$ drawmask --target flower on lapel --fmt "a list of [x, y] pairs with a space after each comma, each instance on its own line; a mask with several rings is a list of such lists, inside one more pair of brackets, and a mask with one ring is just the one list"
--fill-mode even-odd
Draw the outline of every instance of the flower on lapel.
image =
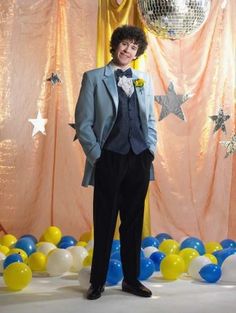
[[139, 79], [136, 79], [133, 81], [134, 85], [136, 88], [140, 88], [140, 92], [142, 93], [145, 82], [145, 80], [141, 78], [137, 78]]

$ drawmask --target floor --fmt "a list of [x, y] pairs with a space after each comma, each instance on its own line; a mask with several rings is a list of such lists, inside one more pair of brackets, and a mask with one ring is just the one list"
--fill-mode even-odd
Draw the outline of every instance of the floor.
[[41, 313], [45, 312], [56, 313], [75, 313], [79, 312], [84, 313], [121, 313], [127, 311], [138, 313], [196, 313], [235, 313], [236, 284], [229, 285], [219, 282], [215, 284], [210, 284], [192, 280], [190, 276], [185, 276], [175, 281], [165, 281], [157, 274], [153, 275], [150, 279], [143, 283], [152, 290], [153, 294], [152, 298], [141, 298], [122, 292], [119, 285], [107, 287], [101, 298], [93, 301], [87, 300], [84, 295], [88, 286], [88, 281], [89, 273], [85, 269], [80, 275], [80, 283], [77, 274], [69, 273], [61, 277], [50, 277], [43, 275], [34, 276], [31, 282], [26, 288], [19, 292], [13, 292], [8, 290], [5, 286], [2, 275], [0, 278], [0, 313]]

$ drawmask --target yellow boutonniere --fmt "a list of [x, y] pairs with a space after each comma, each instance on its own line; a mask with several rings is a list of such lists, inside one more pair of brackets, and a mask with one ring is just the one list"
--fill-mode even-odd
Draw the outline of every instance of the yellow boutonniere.
[[139, 79], [135, 79], [134, 82], [134, 86], [136, 87], [143, 88], [143, 87], [145, 83], [144, 79], [138, 78]]

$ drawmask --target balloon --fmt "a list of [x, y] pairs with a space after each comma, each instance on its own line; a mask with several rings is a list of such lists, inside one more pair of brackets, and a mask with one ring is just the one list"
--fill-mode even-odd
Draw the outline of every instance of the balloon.
[[144, 252], [144, 256], [147, 258], [149, 258], [151, 254], [158, 251], [158, 249], [154, 246], [149, 246], [143, 249], [145, 250], [142, 252]]
[[3, 274], [3, 278], [5, 282], [5, 283], [10, 290], [17, 291], [21, 290], [27, 286], [30, 282], [32, 278], [32, 273], [29, 267], [24, 263], [20, 263], [16, 262], [11, 264], [4, 270]]
[[112, 244], [111, 253], [113, 253], [120, 250], [120, 240], [113, 240]]
[[67, 235], [68, 236], [62, 236], [62, 237], [60, 241], [61, 242], [65, 241], [69, 241], [74, 245], [78, 244], [77, 243], [77, 241], [75, 237]]
[[34, 252], [36, 252], [36, 248], [35, 244], [32, 239], [25, 237], [26, 238], [22, 238], [17, 241], [15, 245], [15, 248], [21, 249], [26, 252], [28, 256]]
[[3, 273], [3, 264], [6, 257], [5, 254], [4, 254], [0, 252], [0, 273]]
[[91, 240], [92, 238], [92, 232], [86, 232], [82, 234], [79, 239], [80, 241], [84, 241], [87, 242]]
[[206, 253], [212, 254], [213, 252], [218, 251], [223, 249], [220, 243], [216, 242], [209, 242], [205, 244], [205, 249]]
[[53, 250], [48, 254], [46, 262], [46, 270], [49, 274], [51, 276], [59, 276], [63, 274], [68, 271], [71, 267], [73, 262], [73, 259], [71, 254], [68, 250], [64, 249], [57, 249]]
[[160, 270], [164, 278], [168, 280], [175, 280], [183, 273], [185, 268], [185, 264], [183, 259], [181, 256], [174, 254], [169, 254], [171, 255], [167, 255], [161, 262], [160, 266]]
[[179, 253], [179, 255], [183, 258], [185, 265], [184, 273], [185, 272], [189, 271], [188, 270], [189, 265], [192, 260], [198, 256], [199, 256], [199, 255], [198, 251], [192, 248], [186, 248], [182, 249]]
[[20, 254], [16, 253], [17, 254], [12, 254], [6, 257], [3, 263], [3, 269], [5, 269], [11, 264], [17, 262], [23, 262], [23, 260]]
[[187, 238], [182, 242], [180, 246], [180, 250], [184, 249], [185, 248], [192, 248], [198, 251], [199, 254], [202, 255], [205, 253], [205, 248], [203, 243], [200, 239], [193, 237], [189, 237]]
[[172, 239], [167, 239], [163, 241], [162, 242], [159, 247], [159, 251], [160, 251], [167, 255], [172, 254], [177, 254], [179, 251], [179, 243], [176, 241]]
[[110, 259], [115, 259], [121, 261], [121, 258], [120, 251], [115, 251], [117, 252], [112, 253]]
[[90, 268], [86, 267], [87, 268], [83, 268], [79, 271], [78, 278], [80, 287], [82, 287], [82, 288], [87, 290], [89, 288], [90, 282], [90, 272], [91, 272]]
[[56, 245], [60, 242], [62, 235], [61, 231], [58, 227], [54, 226], [51, 226], [47, 228], [43, 234], [43, 238], [44, 238], [46, 242], [50, 242]]
[[220, 243], [223, 248], [223, 249], [228, 248], [236, 248], [236, 242], [234, 240], [230, 239], [224, 239], [224, 240], [220, 242]]
[[159, 241], [159, 244], [163, 241], [167, 239], [173, 239], [169, 234], [165, 233], [160, 233], [156, 235], [156, 239]]
[[152, 253], [150, 257], [150, 258], [154, 263], [155, 267], [155, 271], [160, 271], [160, 265], [161, 261], [165, 258], [166, 255], [163, 253], [159, 251], [155, 251], [157, 252]]
[[231, 255], [236, 254], [236, 249], [234, 248], [226, 248], [228, 249], [219, 250], [215, 252], [213, 252], [213, 254], [217, 259], [219, 267], [220, 266], [221, 266], [225, 259]]
[[220, 279], [221, 275], [221, 270], [220, 266], [211, 263], [204, 266], [200, 269], [199, 273], [201, 277], [202, 278], [207, 282], [211, 283], [215, 283], [216, 282]]
[[7, 234], [3, 235], [0, 239], [0, 244], [9, 248], [11, 248], [16, 243], [17, 239], [14, 235], [10, 234]]
[[211, 262], [208, 257], [202, 256], [198, 256], [191, 261], [189, 265], [188, 272], [191, 277], [195, 279], [201, 280], [201, 276], [200, 276], [199, 272], [201, 268], [208, 264], [211, 264]]
[[88, 242], [82, 241], [78, 241], [76, 245], [77, 246], [79, 246], [86, 247], [87, 243]]
[[89, 240], [91, 241], [88, 241], [86, 248], [89, 252], [90, 249], [93, 249], [94, 245], [94, 241], [93, 240]]
[[216, 264], [218, 264], [217, 258], [212, 254], [207, 253], [203, 255], [208, 258], [211, 262], [211, 263]]
[[110, 258], [109, 265], [106, 279], [106, 283], [109, 285], [115, 285], [123, 278], [123, 274], [121, 262], [119, 260], [111, 259]]
[[6, 246], [1, 246], [0, 244], [0, 252], [4, 254], [4, 255], [8, 255], [6, 254], [8, 253], [10, 249]]
[[41, 252], [35, 252], [31, 254], [28, 259], [28, 264], [32, 271], [37, 272], [41, 272], [45, 271], [46, 267], [46, 255]]
[[140, 273], [138, 279], [141, 280], [145, 280], [149, 278], [154, 272], [155, 270], [155, 266], [153, 261], [149, 258], [141, 258], [140, 261]]
[[47, 256], [49, 252], [57, 248], [53, 243], [47, 242], [39, 242], [36, 246], [38, 252], [41, 252]]
[[30, 239], [36, 244], [38, 241], [36, 237], [30, 234], [24, 234], [26, 235], [22, 235], [20, 238], [20, 239], [23, 238], [29, 238]]
[[235, 254], [228, 256], [224, 261], [222, 265], [222, 281], [231, 282], [236, 283], [236, 254]]
[[61, 248], [65, 249], [71, 246], [75, 246], [77, 244], [77, 240], [72, 236], [63, 236], [57, 246], [59, 247], [57, 248]]
[[90, 249], [88, 252], [88, 254], [85, 258], [83, 262], [83, 266], [86, 267], [90, 267], [92, 263], [93, 253], [93, 249]]
[[159, 244], [160, 244], [158, 240], [159, 239], [154, 238], [156, 237], [148, 236], [150, 237], [145, 237], [142, 241], [142, 248], [147, 248], [145, 247], [153, 246], [157, 248], [158, 248]]
[[24, 263], [27, 263], [28, 259], [28, 255], [27, 254], [24, 250], [17, 248], [12, 248], [12, 250], [11, 248], [7, 254], [7, 256], [13, 254], [20, 254], [22, 258]]
[[71, 254], [73, 259], [71, 268], [70, 270], [74, 272], [78, 272], [82, 269], [83, 265], [83, 263], [85, 259], [89, 254], [87, 250], [84, 247], [80, 246], [72, 246], [67, 249]]

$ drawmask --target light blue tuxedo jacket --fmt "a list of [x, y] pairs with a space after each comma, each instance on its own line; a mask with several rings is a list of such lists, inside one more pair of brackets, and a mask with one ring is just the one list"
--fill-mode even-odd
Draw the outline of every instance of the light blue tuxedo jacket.
[[[82, 186], [94, 185], [94, 177], [95, 161], [100, 157], [102, 148], [115, 122], [117, 116], [119, 99], [118, 98], [118, 92], [114, 72], [112, 67], [109, 63], [107, 66], [89, 71], [84, 73], [80, 93], [76, 107], [75, 114], [75, 121], [76, 133], [79, 140], [86, 155], [86, 161]], [[137, 70], [132, 70], [134, 79], [142, 78], [145, 82], [143, 88], [136, 87], [141, 125], [146, 143], [153, 156], [155, 154], [157, 138], [156, 129], [156, 122], [153, 111], [154, 99], [150, 78], [148, 74]], [[154, 180], [153, 166], [151, 166], [150, 173], [150, 179]]]

